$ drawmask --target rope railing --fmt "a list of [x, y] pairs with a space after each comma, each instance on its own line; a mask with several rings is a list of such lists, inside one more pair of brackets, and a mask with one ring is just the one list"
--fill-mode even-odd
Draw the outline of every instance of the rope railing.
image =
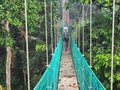
[[57, 42], [57, 47], [53, 55], [50, 63], [47, 67], [47, 68], [42, 77], [35, 87], [34, 90], [57, 90], [58, 84], [58, 79], [59, 73], [60, 63], [62, 48], [62, 39], [61, 37], [58, 43]]
[[90, 67], [86, 61], [86, 60], [81, 53], [78, 48], [77, 45], [76, 45], [74, 40], [72, 38], [71, 40], [71, 47], [72, 57], [75, 69], [78, 82], [80, 90], [106, 90], [99, 80], [98, 79]]

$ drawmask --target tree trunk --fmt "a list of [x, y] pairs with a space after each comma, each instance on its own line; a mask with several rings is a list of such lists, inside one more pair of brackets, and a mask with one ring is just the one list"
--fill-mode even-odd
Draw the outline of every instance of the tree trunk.
[[6, 80], [7, 90], [11, 90], [11, 69], [10, 71], [11, 67], [11, 49], [12, 48], [8, 47], [6, 49], [7, 54], [6, 65]]
[[[6, 82], [7, 90], [11, 90], [11, 65], [12, 53], [11, 49], [8, 45], [8, 47], [6, 47], [7, 58], [6, 59]], [[6, 21], [5, 26], [5, 31], [6, 29], [9, 35], [10, 35], [9, 32], [10, 34], [9, 23], [10, 22]]]

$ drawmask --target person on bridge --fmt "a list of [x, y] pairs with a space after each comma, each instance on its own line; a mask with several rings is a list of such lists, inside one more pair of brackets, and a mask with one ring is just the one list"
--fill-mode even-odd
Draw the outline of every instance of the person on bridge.
[[63, 42], [64, 46], [65, 51], [69, 50], [68, 49], [69, 36], [68, 27], [65, 27], [64, 29], [63, 38], [64, 44]]

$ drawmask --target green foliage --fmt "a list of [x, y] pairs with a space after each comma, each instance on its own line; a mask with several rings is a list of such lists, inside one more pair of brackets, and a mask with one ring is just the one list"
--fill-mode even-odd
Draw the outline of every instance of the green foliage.
[[118, 81], [119, 83], [120, 79], [120, 74], [119, 72], [116, 76], [116, 78]]
[[1, 31], [0, 32], [0, 46], [8, 47], [12, 47], [15, 43], [15, 40], [9, 36], [8, 37], [8, 33], [4, 30], [3, 30]]
[[44, 45], [36, 44], [35, 50], [38, 52], [39, 50], [44, 51], [46, 50], [46, 46]]
[[5, 37], [7, 36], [7, 32], [4, 30], [0, 30], [0, 46], [6, 45], [5, 44]]
[[6, 79], [5, 80], [6, 76], [4, 75], [6, 75], [5, 70], [6, 72], [5, 68], [6, 70], [5, 65], [6, 65], [5, 62], [7, 61], [4, 60], [6, 57], [5, 53], [7, 52], [3, 49], [6, 49], [0, 46], [0, 85], [2, 85], [2, 87], [5, 87], [5, 83]]
[[5, 40], [6, 44], [6, 47], [11, 47], [15, 44], [15, 40], [14, 39], [10, 37], [6, 37], [6, 42]]
[[[33, 75], [33, 78], [31, 80], [32, 85], [36, 85], [36, 82], [38, 82], [41, 76], [37, 75]], [[33, 86], [33, 88], [34, 88], [34, 87]]]
[[28, 12], [28, 17], [27, 15], [28, 19], [28, 23], [29, 33], [30, 34], [34, 32], [34, 28], [39, 28], [39, 26], [40, 28], [39, 23], [44, 20], [44, 16], [42, 16], [44, 15], [40, 16], [41, 14], [42, 8], [43, 10], [44, 4], [40, 2], [38, 1], [40, 0], [35, 0], [33, 1], [29, 0], [28, 5], [28, 10], [27, 8]]
[[64, 7], [66, 10], [69, 9], [69, 3], [66, 3], [65, 1]]
[[[25, 27], [24, 2], [23, 0], [2, 0], [0, 3], [0, 41], [0, 46], [3, 48], [0, 48], [0, 51], [5, 53], [0, 54], [5, 56], [0, 56], [0, 62], [2, 62], [6, 60], [6, 52], [3, 51], [6, 49], [4, 48], [9, 46], [13, 48], [12, 51], [11, 77], [12, 83], [11, 81], [12, 86], [12, 90], [26, 90], [27, 84], [26, 78], [27, 74], [25, 73], [24, 75], [23, 71], [27, 72], [26, 69], [26, 50], [25, 39], [23, 35], [22, 37], [21, 31], [25, 32]], [[35, 81], [34, 84], [38, 82], [37, 81], [34, 77], [35, 74], [37, 73], [41, 75], [42, 72], [44, 71], [45, 65], [44, 66], [45, 54], [44, 56], [45, 45], [38, 46], [37, 50], [38, 50], [37, 52], [33, 52], [35, 51], [35, 47], [38, 41], [38, 40], [43, 41], [42, 43], [46, 43], [44, 41], [45, 37], [44, 25], [43, 20], [44, 22], [44, 4], [38, 0], [28, 0], [27, 2], [27, 6], [28, 18], [27, 16], [28, 22], [28, 30], [30, 38], [32, 36], [40, 39], [35, 40], [29, 39], [29, 53], [31, 58], [30, 59], [31, 81]], [[6, 86], [5, 81], [5, 73], [2, 72], [5, 72], [5, 63], [0, 63], [1, 68], [0, 69], [0, 79], [1, 77], [0, 83], [4, 86]], [[2, 25], [1, 23], [3, 20], [7, 20], [9, 23], [9, 27], [10, 31], [9, 33], [5, 30], [3, 30], [1, 29], [5, 27], [4, 22]], [[37, 72], [33, 71], [37, 68]], [[40, 50], [42, 50], [42, 51], [38, 53], [39, 49]], [[33, 88], [33, 85], [30, 86]], [[23, 82], [19, 81], [22, 80]], [[4, 65], [4, 69], [3, 67]], [[41, 34], [42, 33], [44, 34]], [[40, 60], [42, 61], [39, 61]], [[1, 82], [2, 81], [4, 82]]]
[[2, 87], [3, 90], [7, 90], [7, 88], [6, 87]]

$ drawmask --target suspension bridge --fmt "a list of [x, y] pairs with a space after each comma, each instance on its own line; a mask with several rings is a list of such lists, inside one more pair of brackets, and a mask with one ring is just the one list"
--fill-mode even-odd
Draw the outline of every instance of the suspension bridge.
[[[66, 54], [63, 49], [63, 45], [62, 34], [60, 40], [58, 42], [55, 50], [53, 54], [52, 59], [49, 65], [48, 64], [48, 58], [47, 61], [47, 68], [45, 72], [40, 80], [35, 87], [34, 90], [105, 90], [104, 86], [102, 84], [98, 79], [94, 73], [91, 68], [91, 63], [90, 66], [89, 66], [86, 60], [79, 50], [79, 49], [72, 36], [71, 33], [69, 22], [69, 11], [63, 8], [62, 14], [63, 22], [62, 30], [60, 31], [64, 31], [64, 26], [68, 25], [68, 29], [70, 37], [69, 44], [69, 50]], [[68, 0], [63, 0], [62, 3], [62, 7], [64, 7], [65, 2], [68, 2]], [[49, 52], [46, 52], [46, 57], [48, 53]], [[46, 38], [46, 42], [47, 43], [47, 40]], [[46, 8], [45, 11], [46, 12]], [[46, 17], [46, 13], [45, 14]], [[45, 28], [47, 29], [47, 27]], [[46, 31], [47, 34], [47, 30]], [[46, 44], [46, 46], [48, 45]]]
[[[91, 68], [92, 67], [91, 54], [92, 39], [91, 34], [92, 36], [92, 31], [90, 31], [90, 66], [87, 62], [84, 56], [84, 53], [82, 54], [77, 46], [77, 45], [71, 34], [71, 31], [69, 23], [69, 12], [70, 11], [66, 10], [61, 11], [63, 12], [62, 19], [63, 17], [63, 22], [62, 30], [60, 31], [64, 31], [64, 26], [68, 25], [67, 26], [70, 34], [69, 46], [69, 50], [66, 54], [63, 49], [63, 45], [62, 34], [61, 37], [60, 36], [59, 40], [57, 43], [56, 48], [53, 54], [50, 64], [48, 62], [48, 57], [47, 40], [47, 36], [46, 39], [46, 52], [47, 62], [46, 64], [47, 68], [42, 77], [38, 82], [34, 88], [34, 90], [106, 90], [105, 88], [94, 73]], [[93, 23], [92, 22], [92, 6], [91, 8], [92, 2], [90, 5], [90, 23]], [[45, 5], [45, 22], [46, 24], [45, 28], [46, 32], [46, 37], [47, 35], [46, 10], [46, 4]], [[69, 1], [65, 0], [61, 0], [63, 1], [62, 6], [63, 7], [64, 3]], [[92, 30], [92, 25], [90, 24], [90, 30]], [[112, 87], [112, 78], [111, 80], [111, 89]], [[28, 88], [29, 86], [29, 82], [28, 83]], [[46, 2], [46, 0], [44, 1]], [[28, 79], [29, 80], [29, 76]], [[84, 20], [84, 17], [83, 18]], [[52, 51], [53, 53], [53, 50]], [[29, 73], [29, 70], [28, 71]], [[112, 71], [111, 72], [112, 74]]]
[[49, 65], [48, 65], [46, 70], [44, 74], [40, 80], [35, 87], [34, 90], [80, 90], [106, 90], [102, 84], [98, 79], [94, 73], [91, 68], [88, 64], [86, 60], [79, 50], [75, 42], [71, 36], [70, 45], [70, 51], [66, 52], [62, 51], [62, 47], [63, 43], [62, 40], [62, 36], [57, 44], [57, 46], [52, 58], [52, 59]]

